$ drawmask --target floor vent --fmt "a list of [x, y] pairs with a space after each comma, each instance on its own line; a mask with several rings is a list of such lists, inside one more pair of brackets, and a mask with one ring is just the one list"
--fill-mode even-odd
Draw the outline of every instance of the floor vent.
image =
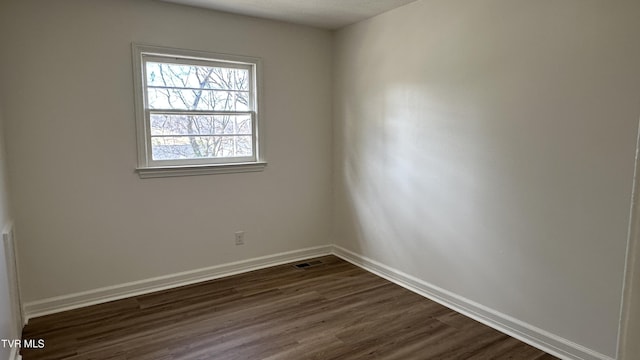
[[318, 260], [314, 260], [316, 261], [312, 261], [301, 263], [299, 263], [292, 266], [297, 269], [305, 269], [319, 265], [323, 264], [322, 263], [322, 261]]

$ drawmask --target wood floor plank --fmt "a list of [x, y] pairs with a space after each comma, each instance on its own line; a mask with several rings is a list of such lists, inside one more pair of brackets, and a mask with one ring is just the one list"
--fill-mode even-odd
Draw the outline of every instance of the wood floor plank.
[[23, 332], [23, 339], [45, 339], [45, 349], [22, 349], [23, 360], [51, 360], [55, 359], [92, 360], [281, 360], [296, 359], [341, 360], [374, 359], [378, 360], [475, 359], [550, 360], [554, 357], [352, 265], [334, 256], [327, 256], [306, 261], [312, 266], [301, 268], [288, 264], [173, 289], [32, 319]]

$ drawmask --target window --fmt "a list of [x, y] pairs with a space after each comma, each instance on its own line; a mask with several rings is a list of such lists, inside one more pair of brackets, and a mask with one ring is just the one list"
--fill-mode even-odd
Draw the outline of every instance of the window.
[[138, 171], [141, 177], [176, 176], [234, 172], [261, 171], [264, 165], [258, 107], [258, 80], [260, 59], [245, 57], [133, 44], [133, 48], [136, 97], [136, 110], [138, 153]]

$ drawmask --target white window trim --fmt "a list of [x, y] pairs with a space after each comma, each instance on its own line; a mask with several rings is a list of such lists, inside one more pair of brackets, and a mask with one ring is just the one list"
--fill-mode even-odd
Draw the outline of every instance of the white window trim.
[[[149, 178], [234, 173], [263, 171], [266, 166], [264, 143], [264, 134], [262, 114], [259, 109], [261, 93], [261, 73], [262, 68], [261, 59], [253, 57], [224, 54], [133, 43], [132, 47], [134, 82], [136, 130], [138, 165], [136, 170], [141, 178]], [[167, 55], [174, 55], [181, 58], [187, 58], [191, 61], [203, 60], [229, 64], [238, 63], [254, 67], [253, 77], [254, 95], [253, 99], [254, 103], [252, 114], [255, 137], [254, 149], [255, 153], [255, 159], [243, 158], [237, 160], [240, 162], [219, 162], [215, 159], [198, 159], [189, 164], [182, 164], [178, 162], [164, 161], [162, 165], [157, 165], [157, 161], [151, 160], [149, 140], [149, 128], [147, 124], [144, 83], [143, 55], [167, 57]]]

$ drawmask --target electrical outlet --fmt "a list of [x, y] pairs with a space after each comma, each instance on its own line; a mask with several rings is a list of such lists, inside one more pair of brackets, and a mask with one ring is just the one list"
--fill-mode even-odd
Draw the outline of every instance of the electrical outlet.
[[235, 233], [235, 245], [244, 245], [244, 239], [245, 235], [244, 231], [238, 231], [236, 232]]

